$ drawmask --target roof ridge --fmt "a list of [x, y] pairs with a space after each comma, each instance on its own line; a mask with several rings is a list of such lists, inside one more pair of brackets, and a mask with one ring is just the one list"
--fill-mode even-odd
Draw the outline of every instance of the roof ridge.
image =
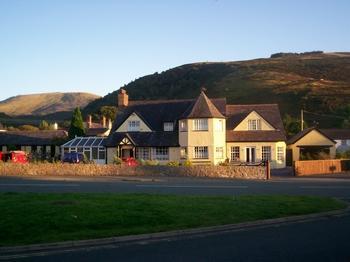
[[200, 118], [204, 117], [215, 118], [225, 118], [222, 114], [209, 98], [206, 95], [202, 90], [200, 94], [198, 97], [192, 107], [192, 108], [189, 113], [186, 117], [189, 118], [194, 118], [198, 117]]

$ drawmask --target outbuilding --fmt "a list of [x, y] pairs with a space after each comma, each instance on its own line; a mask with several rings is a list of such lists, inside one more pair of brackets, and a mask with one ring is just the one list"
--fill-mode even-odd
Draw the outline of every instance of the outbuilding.
[[328, 158], [332, 159], [335, 158], [336, 148], [336, 143], [334, 140], [318, 129], [314, 127], [304, 129], [304, 130], [295, 135], [287, 141], [287, 155], [290, 155], [292, 161], [305, 160], [317, 159], [324, 158]]

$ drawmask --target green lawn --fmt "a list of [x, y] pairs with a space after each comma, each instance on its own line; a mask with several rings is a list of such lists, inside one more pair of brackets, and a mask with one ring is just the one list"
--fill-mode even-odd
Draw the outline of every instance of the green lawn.
[[331, 198], [304, 196], [242, 196], [238, 197], [228, 196], [186, 196], [135, 194], [79, 194], [75, 193], [63, 194], [17, 193], [0, 193], [0, 246], [15, 245], [97, 238], [154, 232], [234, 223], [318, 212], [344, 208], [345, 204]]

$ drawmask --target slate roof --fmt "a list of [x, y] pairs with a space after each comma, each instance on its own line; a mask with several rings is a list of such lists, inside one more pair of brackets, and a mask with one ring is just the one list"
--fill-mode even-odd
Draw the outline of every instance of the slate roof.
[[135, 146], [140, 147], [159, 147], [163, 146], [170, 147], [179, 147], [178, 136], [178, 132], [157, 132], [123, 132], [113, 133], [109, 136], [105, 142], [105, 147], [115, 146], [119, 144], [122, 140], [122, 139], [126, 137], [130, 139]]
[[184, 118], [224, 118], [223, 114], [219, 111], [217, 107], [213, 104], [203, 91], [202, 91], [198, 98], [197, 99], [193, 104], [193, 106], [189, 107], [186, 111], [184, 115]]
[[0, 132], [0, 145], [13, 145], [30, 146], [35, 145], [39, 146], [46, 145], [57, 145], [57, 139], [65, 139], [68, 137], [68, 133], [64, 130], [48, 130], [46, 131], [10, 131]]
[[105, 128], [101, 127], [103, 128], [90, 128], [86, 129], [86, 136], [99, 136], [103, 135], [107, 130], [108, 132], [108, 128]]
[[[286, 138], [283, 123], [281, 118], [279, 109], [277, 104], [252, 104], [248, 105], [226, 105], [226, 118], [227, 116], [226, 127], [227, 130], [226, 135], [226, 142], [267, 142], [286, 141]], [[249, 114], [254, 111], [257, 113], [273, 127], [276, 129], [272, 131], [264, 131], [260, 130], [254, 131], [233, 131], [234, 128], [249, 115]]]
[[302, 131], [298, 133], [289, 139], [287, 142], [288, 145], [296, 143], [299, 140], [312, 131], [315, 130], [317, 131], [324, 136], [334, 143], [336, 143], [333, 139], [326, 134], [321, 131], [321, 130], [314, 127], [308, 127], [310, 128], [306, 128]]
[[320, 131], [326, 135], [334, 140], [349, 140], [350, 138], [350, 129], [320, 129]]

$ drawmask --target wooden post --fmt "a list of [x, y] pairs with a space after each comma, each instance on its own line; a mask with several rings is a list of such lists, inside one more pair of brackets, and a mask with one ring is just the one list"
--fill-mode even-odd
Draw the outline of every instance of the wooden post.
[[301, 109], [301, 131], [303, 131], [304, 127], [304, 120], [303, 113], [303, 109]]
[[270, 170], [270, 163], [267, 159], [266, 162], [266, 178], [268, 181], [271, 177]]

